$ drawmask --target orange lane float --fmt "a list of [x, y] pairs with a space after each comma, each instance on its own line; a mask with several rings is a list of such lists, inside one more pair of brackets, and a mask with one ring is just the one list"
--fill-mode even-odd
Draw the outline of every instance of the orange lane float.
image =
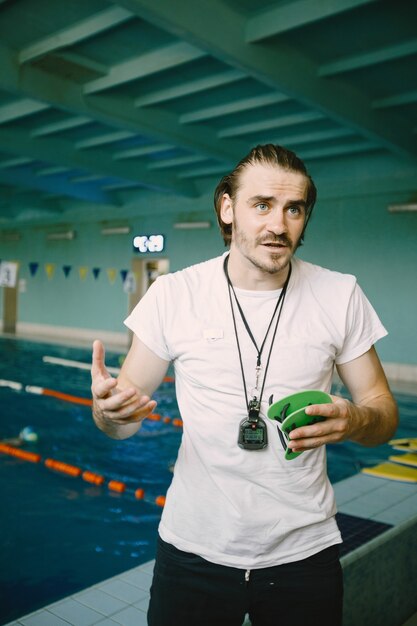
[[166, 497], [162, 495], [158, 495], [155, 500], [155, 504], [156, 504], [161, 507], [164, 507], [166, 499]]
[[13, 446], [6, 444], [0, 444], [0, 451], [6, 454], [8, 454], [17, 458], [31, 462], [38, 463], [41, 459], [40, 454], [34, 453], [27, 451], [22, 450]]
[[115, 480], [110, 480], [108, 484], [108, 488], [113, 491], [120, 493], [122, 493], [125, 491], [126, 487], [125, 483]]
[[102, 485], [105, 481], [105, 477], [95, 473], [88, 470], [85, 470], [82, 474], [82, 478], [83, 480], [92, 484], [98, 485]]
[[43, 395], [57, 398], [64, 401], [83, 405], [88, 406], [92, 406], [92, 398], [85, 398], [72, 395], [64, 393], [51, 389], [27, 385], [29, 386], [25, 386], [25, 392], [31, 393], [39, 395]]
[[139, 488], [135, 490], [135, 495], [136, 499], [143, 499], [145, 495], [144, 489], [143, 488]]
[[45, 466], [49, 468], [69, 475], [74, 477], [78, 477], [82, 474], [82, 470], [78, 467], [53, 459], [49, 458], [45, 460]]
[[92, 406], [92, 398], [86, 398], [75, 396], [68, 394], [49, 389], [45, 388], [44, 387], [42, 395], [51, 396], [64, 401], [87, 406]]
[[183, 426], [183, 422], [182, 419], [178, 418], [174, 418], [172, 421], [172, 423], [174, 426], [181, 427]]
[[148, 419], [152, 421], [160, 421], [162, 418], [163, 417], [159, 414], [155, 413], [151, 413], [151, 414], [147, 416], [147, 420]]

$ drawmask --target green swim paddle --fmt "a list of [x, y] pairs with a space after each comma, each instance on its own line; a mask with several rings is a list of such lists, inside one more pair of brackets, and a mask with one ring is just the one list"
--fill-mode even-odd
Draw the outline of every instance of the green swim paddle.
[[[268, 410], [267, 415], [270, 419], [279, 422], [278, 430], [282, 443], [286, 444], [280, 432], [284, 433], [286, 439], [288, 442], [290, 432], [296, 428], [324, 421], [326, 417], [320, 416], [313, 416], [305, 414], [305, 408], [310, 405], [315, 404], [322, 404], [333, 403], [329, 394], [319, 390], [306, 390], [287, 396], [271, 405]], [[284, 457], [288, 460], [294, 459], [303, 452], [293, 452], [287, 445]]]

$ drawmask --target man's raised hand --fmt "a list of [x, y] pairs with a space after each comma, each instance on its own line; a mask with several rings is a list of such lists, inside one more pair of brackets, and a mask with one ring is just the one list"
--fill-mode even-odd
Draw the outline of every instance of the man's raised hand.
[[102, 343], [96, 339], [93, 344], [93, 353], [91, 373], [92, 379], [91, 389], [93, 398], [93, 417], [98, 427], [111, 437], [118, 438], [125, 438], [135, 433], [144, 419], [155, 409], [156, 403], [123, 378], [116, 379], [110, 375], [105, 365], [105, 351]]

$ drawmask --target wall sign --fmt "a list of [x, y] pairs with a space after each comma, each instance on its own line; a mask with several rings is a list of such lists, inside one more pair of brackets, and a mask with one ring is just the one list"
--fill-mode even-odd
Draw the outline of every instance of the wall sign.
[[5, 261], [0, 263], [0, 286], [11, 287], [16, 287], [17, 276], [18, 264], [13, 262], [7, 262]]
[[151, 235], [139, 235], [134, 237], [133, 241], [133, 245], [136, 251], [140, 253], [158, 253], [163, 251], [165, 246], [165, 239], [164, 235], [160, 234], [153, 234]]

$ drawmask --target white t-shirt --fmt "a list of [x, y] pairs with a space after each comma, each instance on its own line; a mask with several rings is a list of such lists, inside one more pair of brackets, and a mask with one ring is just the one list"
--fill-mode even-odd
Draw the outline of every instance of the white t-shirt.
[[[261, 415], [267, 424], [269, 444], [266, 449], [254, 451], [243, 450], [237, 444], [240, 421], [248, 416], [227, 283], [223, 268], [224, 255], [157, 279], [124, 323], [159, 357], [174, 363], [177, 400], [184, 425], [182, 441], [159, 528], [161, 537], [181, 550], [194, 553], [214, 563], [245, 569], [262, 568], [302, 559], [342, 540], [334, 516], [336, 509], [333, 490], [327, 476], [325, 447], [305, 452], [293, 460], [286, 461], [275, 423], [267, 418], [268, 398], [273, 394], [274, 402], [291, 393], [306, 389], [330, 390], [334, 365], [348, 362], [365, 353], [386, 331], [353, 276], [330, 271], [294, 258], [292, 262], [292, 274], [272, 352], [261, 404]], [[236, 294], [258, 346], [262, 343], [280, 291], [249, 291], [236, 289]], [[256, 350], [235, 307], [235, 314], [248, 395], [255, 385]], [[262, 354], [261, 384], [271, 343], [273, 324]]]

